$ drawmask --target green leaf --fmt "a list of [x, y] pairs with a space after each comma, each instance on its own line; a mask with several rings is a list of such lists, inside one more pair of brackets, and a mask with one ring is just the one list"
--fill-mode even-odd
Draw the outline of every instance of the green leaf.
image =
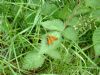
[[63, 34], [64, 37], [68, 39], [73, 41], [77, 41], [78, 37], [77, 35], [77, 31], [74, 31], [76, 30], [72, 27], [69, 27], [65, 29], [62, 34]]
[[38, 0], [30, 0], [29, 3], [29, 5], [34, 7], [34, 5], [37, 5], [42, 1]]
[[49, 15], [57, 9], [57, 6], [55, 4], [45, 3], [44, 4], [42, 7], [41, 14], [44, 15]]
[[49, 20], [41, 23], [41, 25], [45, 28], [49, 30], [53, 30], [62, 31], [64, 29], [64, 25], [62, 21], [58, 19], [54, 19], [56, 20]]
[[64, 7], [56, 11], [53, 16], [56, 18], [59, 18], [63, 20], [66, 20], [66, 18], [70, 18], [69, 17], [72, 13], [71, 9], [68, 8], [68, 5], [65, 5]]
[[90, 8], [83, 6], [85, 5], [79, 5], [81, 6], [77, 6], [75, 13], [75, 15], [85, 14], [89, 12], [90, 12]]
[[79, 18], [78, 17], [74, 17], [69, 21], [68, 21], [67, 25], [74, 26], [78, 24], [79, 22]]
[[38, 4], [40, 1], [41, 0], [30, 0], [30, 3]]
[[100, 8], [100, 0], [85, 0], [85, 4], [88, 6], [92, 7], [93, 8]]
[[93, 34], [93, 39], [92, 37], [93, 40], [94, 48], [96, 56], [100, 55], [100, 27], [96, 29]]
[[59, 75], [57, 74], [39, 74], [42, 75]]
[[91, 12], [90, 16], [94, 18], [95, 20], [96, 18], [96, 21], [100, 22], [100, 10], [95, 10]]
[[44, 58], [45, 60], [44, 56], [41, 55], [36, 52], [32, 51], [28, 52], [30, 53], [26, 53], [28, 54], [23, 58], [22, 67], [24, 69], [30, 70], [39, 68], [40, 67], [41, 67], [44, 62]]
[[61, 57], [60, 53], [58, 52], [60, 51], [55, 50], [51, 49], [53, 50], [49, 50], [45, 53], [47, 54], [51, 57], [55, 59], [60, 59]]
[[[50, 32], [48, 33], [42, 37], [42, 40], [39, 53], [42, 54], [47, 54], [53, 58], [57, 58], [56, 59], [60, 58], [60, 56], [58, 52], [55, 50], [60, 46], [61, 40], [61, 34], [58, 32]], [[48, 45], [47, 40], [47, 36], [50, 35], [57, 37], [56, 38], [58, 39], [56, 40], [52, 43], [53, 44]], [[55, 53], [57, 53], [57, 56], [55, 56]], [[53, 52], [54, 52], [54, 53], [53, 54]]]

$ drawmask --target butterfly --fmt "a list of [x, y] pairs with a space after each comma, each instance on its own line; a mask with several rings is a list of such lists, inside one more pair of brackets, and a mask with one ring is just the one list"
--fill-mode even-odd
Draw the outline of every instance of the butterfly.
[[50, 35], [47, 36], [47, 41], [48, 45], [52, 44], [54, 41], [58, 40], [58, 38], [54, 36]]

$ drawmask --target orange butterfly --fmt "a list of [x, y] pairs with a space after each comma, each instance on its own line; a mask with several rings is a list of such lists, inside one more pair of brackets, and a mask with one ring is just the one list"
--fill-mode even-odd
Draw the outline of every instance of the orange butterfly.
[[58, 40], [58, 38], [54, 36], [50, 35], [48, 35], [47, 41], [48, 45], [52, 44], [54, 41]]

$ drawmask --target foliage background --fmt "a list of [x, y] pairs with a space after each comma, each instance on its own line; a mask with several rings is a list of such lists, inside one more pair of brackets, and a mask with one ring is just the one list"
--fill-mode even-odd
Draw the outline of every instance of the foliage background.
[[[1, 0], [0, 3], [0, 71], [1, 75], [23, 75], [44, 74], [52, 74], [71, 75], [99, 75], [100, 73], [100, 4], [100, 0]], [[47, 43], [48, 35], [51, 35], [57, 37], [57, 40], [54, 40], [49, 46]]]

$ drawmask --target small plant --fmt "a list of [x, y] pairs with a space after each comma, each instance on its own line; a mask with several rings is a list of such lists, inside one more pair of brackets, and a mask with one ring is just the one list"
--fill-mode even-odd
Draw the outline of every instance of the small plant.
[[1, 0], [0, 5], [0, 75], [31, 75], [35, 74], [44, 75], [54, 75], [58, 74], [65, 75], [99, 75], [100, 73], [100, 57], [99, 59], [100, 53], [100, 5], [100, 1], [98, 0], [15, 0]]

